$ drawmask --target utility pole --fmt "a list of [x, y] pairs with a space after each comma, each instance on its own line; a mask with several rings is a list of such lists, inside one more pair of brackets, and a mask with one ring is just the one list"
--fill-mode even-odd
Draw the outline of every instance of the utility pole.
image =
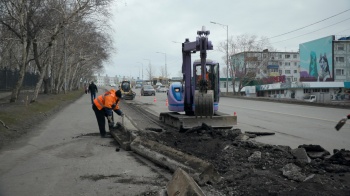
[[[225, 64], [227, 64], [226, 79], [226, 93], [228, 93], [228, 78], [229, 62], [228, 47], [228, 25], [221, 24], [216, 22], [212, 22], [212, 20], [210, 23], [221, 25], [221, 26], [226, 27], [227, 32], [225, 33], [227, 33], [226, 44], [226, 57], [227, 63]], [[235, 88], [234, 86], [233, 88]]]
[[141, 77], [142, 80], [142, 85], [143, 83], [143, 63], [139, 62], [136, 63], [140, 63], [142, 66], [142, 76], [141, 74], [142, 78]]
[[[151, 67], [151, 60], [150, 59], [143, 59], [149, 61], [149, 69]], [[152, 82], [153, 78], [149, 78], [151, 80], [151, 84], [153, 81]], [[150, 71], [151, 71], [151, 70]], [[151, 73], [150, 73], [151, 74]], [[152, 75], [151, 75], [152, 76]]]

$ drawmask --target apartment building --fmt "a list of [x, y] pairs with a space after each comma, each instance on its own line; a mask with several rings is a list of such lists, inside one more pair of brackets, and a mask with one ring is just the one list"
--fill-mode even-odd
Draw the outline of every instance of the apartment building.
[[272, 80], [278, 82], [293, 82], [299, 80], [299, 75], [298, 71], [299, 67], [299, 52], [280, 52], [264, 50], [260, 52], [258, 51], [253, 51], [243, 52], [231, 55], [230, 59], [235, 71], [238, 75], [250, 72], [255, 73], [255, 77], [258, 79]]
[[333, 42], [333, 52], [334, 72], [334, 81], [342, 82], [349, 81], [350, 81], [350, 36], [336, 36], [334, 41]]
[[261, 52], [245, 52], [236, 54], [231, 56], [231, 62], [236, 71], [236, 77], [243, 75], [240, 71], [250, 72], [255, 73], [254, 76], [257, 80], [262, 78], [263, 84], [255, 86], [256, 90], [254, 94], [248, 96], [259, 96], [302, 99], [306, 96], [315, 95], [317, 102], [344, 101], [350, 100], [350, 36], [337, 36], [331, 35], [304, 43], [299, 44], [299, 52], [272, 52], [265, 50]]

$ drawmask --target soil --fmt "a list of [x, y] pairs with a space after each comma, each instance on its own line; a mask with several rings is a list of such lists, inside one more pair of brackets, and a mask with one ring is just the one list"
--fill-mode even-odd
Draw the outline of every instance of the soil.
[[[329, 153], [317, 144], [313, 145], [305, 145], [301, 146], [297, 149], [292, 149], [288, 146], [279, 146], [259, 143], [253, 140], [258, 135], [242, 133], [240, 129], [214, 129], [204, 126], [184, 132], [180, 132], [174, 129], [164, 126], [158, 121], [158, 117], [146, 112], [147, 105], [134, 102], [125, 102], [121, 105], [124, 112], [130, 117], [139, 130], [137, 134], [145, 137], [207, 161], [213, 165], [222, 178], [220, 182], [214, 183], [209, 181], [205, 184], [200, 184], [203, 190], [211, 190], [211, 195], [350, 195], [350, 151], [343, 149]], [[299, 157], [297, 151], [305, 157]], [[217, 190], [214, 194], [213, 189]], [[158, 130], [160, 126], [162, 131]]]
[[[211, 163], [215, 168], [222, 178], [221, 181], [213, 183], [209, 182], [200, 185], [203, 190], [210, 190], [208, 195], [350, 195], [350, 152], [347, 150], [335, 150], [332, 155], [327, 154], [319, 145], [299, 146], [307, 152], [310, 162], [305, 159], [299, 159], [291, 152], [295, 150], [287, 146], [278, 146], [259, 143], [253, 140], [256, 135], [252, 134], [244, 134], [239, 129], [229, 130], [215, 130], [205, 127], [190, 131], [182, 132], [169, 128], [163, 127], [159, 124], [158, 117], [148, 113], [144, 110], [148, 105], [137, 104], [133, 102], [122, 102], [121, 107], [126, 115], [131, 118], [139, 130], [139, 134], [143, 136], [181, 151], [198, 157]], [[0, 144], [6, 145], [14, 141], [20, 136], [24, 137], [26, 132], [30, 131], [33, 126], [47, 118], [53, 113], [71, 102], [69, 101], [63, 101], [58, 108], [53, 108], [51, 112], [29, 116], [25, 122], [32, 122], [18, 124], [13, 128], [9, 135], [2, 135], [3, 139], [0, 140]], [[6, 109], [7, 112], [11, 112], [11, 107], [1, 99], [1, 110]], [[49, 96], [39, 96], [38, 101], [42, 102], [53, 98]], [[162, 131], [158, 132], [160, 126]]]

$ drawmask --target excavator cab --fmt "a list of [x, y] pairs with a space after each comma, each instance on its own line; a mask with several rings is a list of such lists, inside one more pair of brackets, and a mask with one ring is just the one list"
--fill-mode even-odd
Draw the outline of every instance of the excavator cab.
[[[214, 100], [214, 102], [218, 102], [219, 100], [220, 89], [219, 82], [219, 64], [211, 60], [207, 59], [205, 69], [206, 67], [206, 75], [205, 79], [207, 84], [207, 90], [213, 90]], [[194, 72], [193, 74], [195, 78], [194, 78], [196, 82], [195, 81], [194, 86], [195, 90], [199, 90], [200, 88], [200, 84], [202, 79], [201, 72], [201, 64], [199, 60], [196, 60], [193, 64], [193, 68]]]

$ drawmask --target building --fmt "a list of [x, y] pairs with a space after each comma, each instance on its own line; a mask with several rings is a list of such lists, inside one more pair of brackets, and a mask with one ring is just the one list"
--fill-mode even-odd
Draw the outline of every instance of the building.
[[116, 77], [110, 77], [107, 75], [103, 76], [99, 74], [98, 75], [93, 77], [95, 77], [95, 82], [97, 86], [110, 86], [111, 84], [114, 85], [118, 84], [120, 80], [119, 77], [115, 76]]
[[[317, 98], [317, 102], [325, 102], [350, 100], [349, 96], [350, 92], [350, 37], [342, 36], [337, 36], [332, 35], [301, 44], [299, 46], [300, 63], [296, 72], [291, 60], [292, 64], [288, 65], [288, 61], [285, 61], [284, 67], [278, 66], [271, 66], [272, 62], [267, 63], [267, 73], [276, 72], [277, 67], [279, 73], [284, 73], [286, 79], [285, 81], [281, 80], [272, 84], [271, 83], [256, 85], [256, 96], [260, 96], [282, 98], [289, 98], [302, 99], [306, 96], [315, 95]], [[288, 73], [292, 71], [294, 75], [288, 81]], [[265, 77], [272, 77], [268, 73]], [[244, 63], [249, 65], [249, 61]], [[249, 96], [254, 96], [254, 94], [250, 94]], [[295, 79], [295, 75], [299, 75]], [[264, 64], [261, 62], [260, 66]]]
[[345, 82], [346, 81], [350, 81], [350, 36], [346, 37], [347, 36], [337, 36], [339, 37], [335, 37], [335, 39], [333, 42], [333, 51], [334, 67], [334, 71], [335, 81]]
[[261, 52], [257, 51], [253, 51], [243, 52], [231, 55], [230, 60], [234, 70], [237, 77], [245, 75], [250, 72], [255, 74], [253, 79], [260, 79], [265, 81], [286, 82], [294, 82], [299, 80], [298, 68], [299, 66], [299, 52], [272, 52], [265, 50]]

